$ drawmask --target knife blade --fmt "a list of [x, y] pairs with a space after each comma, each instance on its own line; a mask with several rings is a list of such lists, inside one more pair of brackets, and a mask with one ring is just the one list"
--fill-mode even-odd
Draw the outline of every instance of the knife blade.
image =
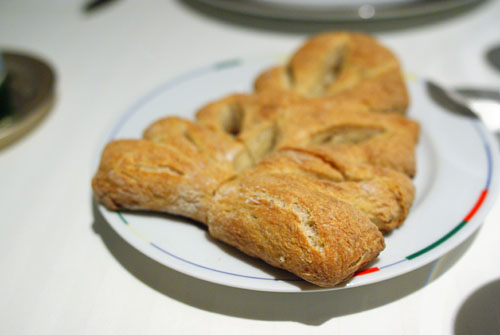
[[473, 119], [480, 119], [491, 131], [495, 132], [500, 131], [500, 90], [485, 89], [469, 88], [465, 88], [454, 90], [447, 89], [433, 81], [428, 80], [425, 82], [428, 93], [434, 101], [447, 110], [456, 114]]

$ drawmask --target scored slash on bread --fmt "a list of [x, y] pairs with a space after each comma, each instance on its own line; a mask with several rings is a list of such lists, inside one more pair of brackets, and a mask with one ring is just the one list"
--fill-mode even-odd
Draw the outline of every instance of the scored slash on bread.
[[254, 85], [256, 92], [269, 91], [279, 91], [294, 92], [301, 96], [312, 99], [330, 106], [347, 101], [369, 111], [405, 113], [408, 103], [408, 94], [401, 74], [399, 62], [393, 53], [370, 36], [361, 33], [331, 32], [314, 36], [295, 52], [288, 63], [271, 68], [259, 75], [255, 81]]
[[199, 110], [196, 116], [196, 122], [222, 136], [230, 135], [245, 146], [251, 159], [255, 163], [273, 151], [289, 146], [298, 147], [314, 147], [325, 152], [330, 152], [336, 156], [341, 155], [353, 163], [363, 162], [392, 168], [412, 176], [415, 174], [415, 146], [418, 140], [419, 126], [416, 122], [398, 114], [369, 113], [348, 102], [334, 108], [287, 93], [269, 91], [250, 95], [239, 94], [229, 96], [208, 105]]
[[[142, 139], [116, 140], [108, 144], [102, 154], [100, 165], [92, 181], [95, 198], [110, 209], [150, 210], [185, 216], [206, 224], [212, 236], [272, 265], [287, 270], [318, 286], [331, 287], [347, 279], [377, 256], [385, 247], [383, 233], [400, 226], [408, 214], [415, 192], [411, 179], [415, 173], [415, 149], [420, 128], [417, 123], [401, 115], [409, 102], [396, 58], [372, 38], [362, 34], [332, 33], [312, 38], [292, 58], [290, 64], [264, 72], [256, 81], [256, 93], [230, 95], [203, 107], [198, 111], [194, 122], [175, 117], [166, 117], [151, 124], [144, 132]], [[279, 77], [289, 75], [286, 86], [275, 85]], [[322, 68], [334, 73], [318, 75]], [[386, 92], [371, 98], [372, 92]]]
[[92, 183], [96, 199], [112, 210], [125, 208], [135, 210], [150, 210], [185, 216], [204, 223], [211, 197], [220, 184], [236, 175], [231, 162], [242, 146], [229, 138], [215, 136], [208, 130], [189, 121], [174, 117], [170, 117], [156, 122], [144, 134], [144, 140], [118, 140], [110, 142], [104, 149], [100, 164]]
[[335, 177], [331, 180], [320, 173], [333, 168], [321, 160], [303, 153], [284, 151], [275, 153], [244, 173], [240, 177], [222, 185], [215, 194], [213, 204], [209, 212], [207, 224], [211, 235], [235, 247], [249, 255], [260, 258], [272, 265], [292, 272], [306, 280], [320, 286], [331, 286], [346, 279], [362, 266], [377, 256], [384, 247], [384, 240], [377, 228], [357, 206], [339, 197], [338, 185], [345, 185], [345, 194], [357, 191], [342, 181], [336, 182], [335, 171], [330, 171]]

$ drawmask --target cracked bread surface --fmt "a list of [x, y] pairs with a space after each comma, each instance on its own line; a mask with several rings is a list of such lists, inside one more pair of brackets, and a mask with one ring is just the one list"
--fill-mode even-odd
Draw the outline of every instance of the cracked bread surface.
[[[419, 126], [417, 122], [396, 113], [384, 114], [367, 112], [365, 108], [360, 108], [356, 105], [339, 105], [334, 107], [299, 98], [295, 95], [281, 93], [277, 96], [270, 92], [247, 95], [230, 95], [201, 108], [197, 114], [197, 122], [224, 136], [230, 135], [245, 147], [254, 164], [274, 151], [289, 146], [307, 148], [314, 147], [325, 152], [332, 151], [337, 155], [349, 156], [353, 162], [366, 162], [383, 167], [389, 167], [413, 176], [416, 170], [415, 149], [419, 135]], [[225, 128], [226, 119], [237, 119], [239, 123], [238, 132], [232, 133]], [[237, 117], [232, 117], [230, 113], [237, 113]]]
[[[377, 227], [357, 205], [338, 195], [343, 192], [333, 186], [345, 184], [346, 194], [350, 192], [350, 183], [338, 182], [312, 177], [310, 172], [327, 175], [324, 170], [332, 170], [319, 159], [312, 157], [301, 158], [309, 161], [309, 173], [296, 173], [303, 168], [296, 165], [292, 169], [289, 160], [297, 160], [295, 153], [281, 152], [272, 155], [239, 177], [221, 186], [214, 196], [212, 206], [209, 211], [207, 224], [211, 235], [233, 246], [251, 256], [260, 258], [269, 264], [286, 270], [318, 286], [331, 287], [349, 278], [361, 267], [376, 257], [385, 247], [383, 236]], [[333, 179], [339, 177], [333, 172]], [[306, 156], [302, 152], [298, 156]]]
[[196, 114], [195, 122], [176, 117], [167, 117], [154, 122], [144, 131], [142, 139], [120, 139], [110, 142], [103, 151], [100, 164], [92, 182], [95, 198], [109, 209], [148, 210], [184, 216], [206, 224], [211, 235], [244, 252], [320, 286], [331, 287], [346, 280], [376, 257], [385, 247], [383, 234], [401, 225], [407, 216], [416, 192], [411, 180], [415, 173], [415, 149], [419, 134], [418, 123], [403, 116], [408, 100], [397, 60], [391, 52], [366, 34], [340, 32], [320, 35], [312, 38], [299, 49], [287, 66], [274, 68], [261, 74], [255, 82], [257, 92], [248, 94], [233, 94], [203, 106]]
[[189, 121], [174, 117], [162, 119], [154, 123], [144, 132], [144, 139], [115, 140], [109, 143], [103, 151], [99, 167], [93, 179], [92, 184], [96, 199], [111, 209], [150, 210], [185, 216], [201, 222], [205, 222], [206, 214], [211, 197], [221, 182], [233, 177], [236, 173], [233, 164], [242, 150], [241, 145], [231, 139], [213, 135], [210, 131]]
[[364, 33], [330, 32], [314, 36], [304, 43], [292, 56], [288, 63], [270, 68], [258, 76], [254, 83], [256, 92], [267, 91], [291, 91], [305, 97], [327, 105], [346, 103], [362, 106], [371, 111], [378, 112], [392, 112], [405, 113], [409, 102], [409, 98], [397, 58], [390, 50], [379, 43], [372, 37]]

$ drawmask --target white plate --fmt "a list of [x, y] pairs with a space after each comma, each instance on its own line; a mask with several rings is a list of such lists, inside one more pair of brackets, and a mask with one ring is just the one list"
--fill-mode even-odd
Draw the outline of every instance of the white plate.
[[358, 21], [378, 19], [399, 19], [445, 11], [480, 2], [480, 0], [358, 0], [258, 0], [198, 0], [209, 5], [238, 13], [271, 18], [320, 21]]
[[[416, 199], [409, 215], [403, 226], [386, 237], [386, 248], [368, 269], [354, 277], [344, 285], [335, 289], [354, 287], [382, 281], [414, 270], [440, 257], [461, 243], [479, 227], [493, 203], [498, 190], [498, 150], [496, 141], [479, 122], [455, 116], [439, 107], [430, 100], [422, 82], [416, 79], [409, 79], [408, 84], [412, 100], [409, 116], [421, 122], [421, 136], [417, 151]], [[243, 255], [234, 249], [212, 239], [202, 225], [167, 215], [113, 212], [99, 206], [105, 218], [118, 234], [141, 252], [166, 266], [196, 278], [229, 286], [263, 291], [294, 292], [319, 289], [295, 277], [287, 272], [273, 268], [262, 262]], [[152, 122], [167, 115], [177, 115], [192, 119], [195, 111], [205, 103], [235, 92], [249, 92], [254, 76], [278, 60], [269, 58], [249, 61], [234, 60], [195, 70], [165, 83], [145, 96], [127, 111], [117, 122], [109, 138], [139, 138], [146, 127]]]

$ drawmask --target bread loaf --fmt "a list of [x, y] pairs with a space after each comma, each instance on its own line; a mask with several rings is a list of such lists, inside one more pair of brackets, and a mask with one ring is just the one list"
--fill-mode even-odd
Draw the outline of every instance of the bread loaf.
[[176, 117], [167, 117], [154, 122], [144, 131], [143, 138], [115, 140], [106, 146], [92, 184], [96, 199], [109, 209], [150, 210], [185, 216], [206, 224], [211, 235], [251, 256], [288, 271], [316, 285], [330, 288], [346, 280], [377, 256], [386, 247], [382, 234], [402, 225], [409, 212], [415, 192], [411, 179], [415, 174], [415, 149], [419, 133], [418, 123], [403, 116], [409, 102], [397, 60], [391, 52], [366, 34], [338, 32], [315, 36], [298, 50], [287, 65], [275, 67], [258, 76], [255, 85], [256, 92], [232, 94], [201, 107], [194, 122]]
[[408, 94], [401, 74], [399, 62], [393, 53], [370, 36], [362, 33], [331, 32], [314, 36], [295, 52], [288, 64], [275, 66], [259, 75], [254, 84], [255, 91], [291, 91], [305, 97], [317, 100], [329, 106], [333, 106], [340, 102], [358, 105], [370, 111], [404, 113], [408, 105]]

